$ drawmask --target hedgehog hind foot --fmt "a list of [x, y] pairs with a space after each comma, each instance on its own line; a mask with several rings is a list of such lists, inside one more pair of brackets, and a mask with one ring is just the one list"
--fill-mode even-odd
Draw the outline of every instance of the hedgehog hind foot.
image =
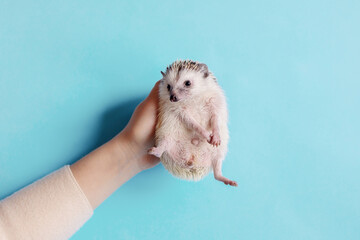
[[215, 176], [215, 179], [222, 182], [226, 185], [234, 186], [236, 187], [238, 186], [237, 182], [229, 179], [221, 175], [219, 176]]

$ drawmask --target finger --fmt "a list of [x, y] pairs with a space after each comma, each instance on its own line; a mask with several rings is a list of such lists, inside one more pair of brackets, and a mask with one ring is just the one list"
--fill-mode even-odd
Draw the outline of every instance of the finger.
[[135, 112], [143, 112], [144, 109], [148, 109], [151, 113], [155, 108], [157, 111], [158, 107], [158, 92], [160, 81], [161, 80], [157, 81], [149, 94], [136, 108]]
[[151, 91], [146, 99], [146, 100], [149, 99], [157, 98], [159, 93], [158, 94], [159, 89], [160, 81], [161, 80], [157, 81]]

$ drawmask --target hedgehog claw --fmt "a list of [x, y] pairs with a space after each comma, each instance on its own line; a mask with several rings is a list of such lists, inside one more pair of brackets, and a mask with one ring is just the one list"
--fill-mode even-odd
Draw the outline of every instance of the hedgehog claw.
[[210, 135], [211, 137], [209, 143], [214, 146], [217, 147], [221, 144], [221, 142], [220, 137], [218, 133], [215, 133]]

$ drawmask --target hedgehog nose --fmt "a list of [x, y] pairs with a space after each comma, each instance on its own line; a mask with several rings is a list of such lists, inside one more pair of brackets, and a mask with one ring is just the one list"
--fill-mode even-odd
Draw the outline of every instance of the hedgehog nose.
[[170, 101], [173, 102], [177, 102], [178, 100], [176, 96], [175, 95], [171, 95], [170, 97]]

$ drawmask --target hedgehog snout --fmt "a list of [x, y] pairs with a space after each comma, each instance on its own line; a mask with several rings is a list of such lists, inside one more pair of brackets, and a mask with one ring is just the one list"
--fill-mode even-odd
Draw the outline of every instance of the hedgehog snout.
[[178, 99], [175, 94], [171, 94], [170, 97], [170, 101], [173, 102], [177, 102], [178, 100]]

